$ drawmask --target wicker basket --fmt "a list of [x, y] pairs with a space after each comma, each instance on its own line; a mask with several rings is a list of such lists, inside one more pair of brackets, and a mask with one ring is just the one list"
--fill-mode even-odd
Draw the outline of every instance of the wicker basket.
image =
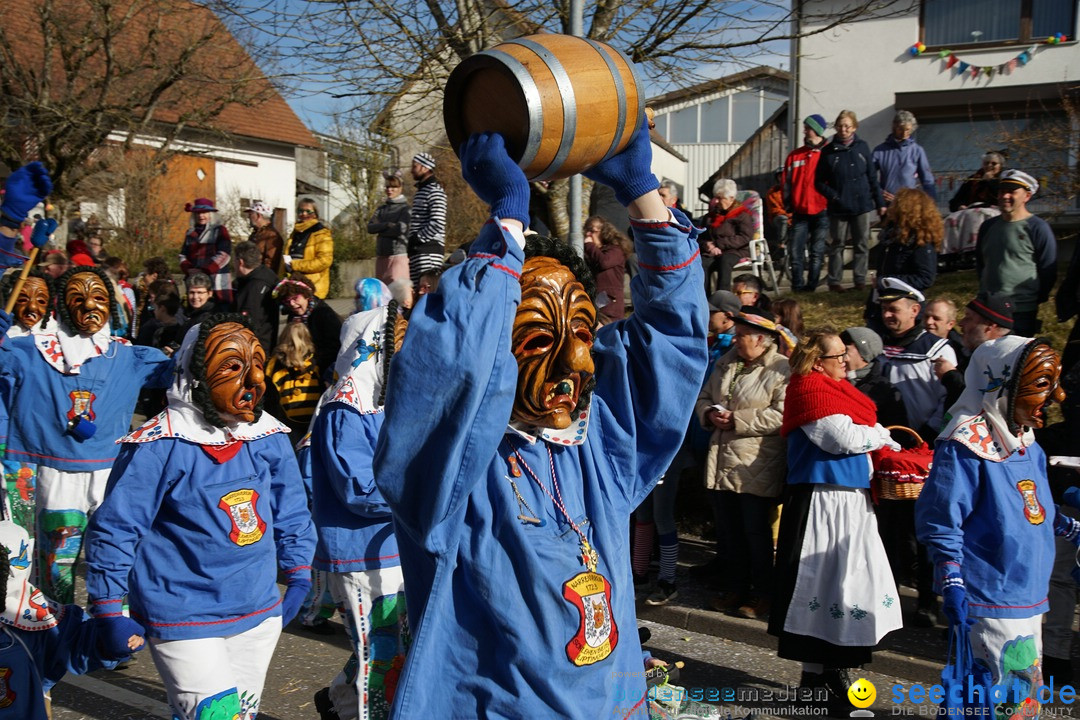
[[918, 497], [929, 474], [932, 464], [933, 452], [915, 430], [902, 426], [889, 426], [890, 431], [897, 430], [909, 433], [917, 443], [915, 447], [895, 451], [888, 448], [882, 448], [872, 453], [874, 472], [871, 489], [874, 500], [912, 500]]

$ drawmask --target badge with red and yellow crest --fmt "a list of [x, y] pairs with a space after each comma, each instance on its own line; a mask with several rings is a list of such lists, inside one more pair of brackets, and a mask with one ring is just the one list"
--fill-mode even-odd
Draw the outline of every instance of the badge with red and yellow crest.
[[258, 492], [252, 489], [241, 489], [229, 493], [221, 498], [218, 507], [227, 513], [232, 524], [232, 529], [229, 535], [230, 540], [241, 547], [258, 542], [264, 535], [266, 528], [266, 523], [258, 514], [256, 506], [259, 496]]
[[580, 614], [579, 630], [566, 647], [568, 658], [577, 666], [591, 665], [604, 659], [612, 653], [618, 642], [618, 629], [614, 620], [611, 604], [611, 585], [605, 577], [596, 572], [582, 572], [564, 584], [563, 597], [577, 608]]
[[66, 414], [69, 420], [81, 415], [92, 421], [96, 419], [96, 415], [92, 407], [92, 403], [96, 399], [96, 395], [89, 391], [76, 390], [69, 393], [69, 397], [71, 401], [71, 407]]
[[1017, 487], [1022, 497], [1024, 504], [1024, 514], [1029, 523], [1036, 525], [1042, 524], [1046, 520], [1045, 512], [1038, 499], [1036, 491], [1036, 484], [1033, 480], [1028, 479], [1017, 482]]
[[14, 704], [17, 695], [11, 687], [11, 678], [12, 672], [11, 668], [4, 667], [0, 669], [0, 709], [7, 708]]

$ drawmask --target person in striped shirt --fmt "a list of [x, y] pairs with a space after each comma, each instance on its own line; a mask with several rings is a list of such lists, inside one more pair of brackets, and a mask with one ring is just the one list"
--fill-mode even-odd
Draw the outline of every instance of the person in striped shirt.
[[436, 162], [431, 154], [422, 151], [412, 158], [411, 174], [416, 182], [416, 192], [413, 198], [410, 231], [407, 250], [409, 259], [410, 277], [414, 285], [418, 285], [421, 273], [441, 269], [444, 253], [447, 206], [446, 192], [434, 175]]

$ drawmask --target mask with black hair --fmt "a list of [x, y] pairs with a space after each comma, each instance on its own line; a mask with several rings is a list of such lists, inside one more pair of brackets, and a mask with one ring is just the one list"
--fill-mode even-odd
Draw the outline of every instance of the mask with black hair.
[[[43, 329], [52, 310], [52, 288], [50, 278], [38, 270], [31, 270], [18, 294], [12, 312], [14, 322], [28, 332], [36, 328]], [[13, 272], [4, 276], [0, 283], [0, 290], [5, 300], [13, 293], [19, 276], [19, 272]]]
[[265, 388], [265, 353], [253, 332], [246, 316], [232, 313], [213, 314], [201, 322], [197, 340], [193, 343], [187, 369], [191, 377], [191, 401], [202, 413], [208, 423], [219, 428], [227, 426], [226, 418], [236, 421], [249, 423], [258, 421], [262, 414]]
[[95, 335], [111, 320], [113, 328], [122, 327], [112, 283], [103, 270], [92, 266], [77, 266], [69, 269], [57, 279], [55, 287], [59, 289], [59, 301], [55, 304], [61, 325], [69, 331], [85, 335]]

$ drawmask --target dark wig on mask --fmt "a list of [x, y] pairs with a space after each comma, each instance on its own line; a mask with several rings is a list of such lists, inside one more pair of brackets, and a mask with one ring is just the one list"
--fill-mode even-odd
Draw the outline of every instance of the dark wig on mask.
[[1011, 377], [1008, 381], [1006, 386], [1007, 398], [1007, 409], [1006, 420], [1009, 431], [1014, 434], [1020, 433], [1021, 428], [1014, 419], [1016, 395], [1018, 391], [1023, 368], [1031, 354], [1039, 347], [1044, 346], [1054, 349], [1051, 343], [1047, 338], [1041, 337], [1033, 340], [1023, 347], [1018, 357]]
[[55, 282], [50, 289], [56, 300], [53, 304], [60, 324], [69, 330], [74, 330], [73, 322], [65, 301], [67, 284], [75, 274], [90, 273], [99, 277], [103, 283], [107, 291], [109, 299], [109, 318], [113, 332], [118, 332], [122, 326], [114, 288], [113, 282], [103, 270], [95, 266], [74, 266], [65, 271]]
[[[54, 309], [55, 301], [55, 289], [52, 283], [52, 279], [40, 270], [33, 269], [28, 273], [27, 278], [36, 278], [43, 281], [49, 294], [49, 300], [46, 312], [36, 327], [43, 328], [48, 320]], [[22, 270], [17, 270], [3, 276], [0, 280], [0, 295], [5, 303], [12, 293]]]
[[[253, 330], [247, 316], [236, 313], [215, 313], [200, 322], [197, 340], [193, 344], [189, 367], [192, 378], [192, 402], [203, 414], [208, 423], [216, 427], [226, 427], [226, 423], [212, 402], [206, 376], [206, 349], [208, 336], [216, 326], [228, 323], [236, 323], [247, 329]], [[254, 420], [258, 421], [262, 415], [265, 397], [265, 392], [254, 409]]]
[[[526, 259], [533, 257], [551, 257], [566, 267], [581, 284], [595, 308], [596, 292], [596, 285], [594, 276], [584, 259], [580, 256], [568, 245], [538, 234], [527, 235], [524, 255]], [[581, 390], [578, 403], [571, 415], [573, 420], [577, 420], [581, 412], [587, 409], [591, 401], [591, 397], [596, 384], [594, 377], [590, 377]]]
[[0, 544], [0, 613], [4, 613], [6, 609], [7, 589], [9, 582], [11, 572], [10, 565], [10, 550], [6, 547]]

